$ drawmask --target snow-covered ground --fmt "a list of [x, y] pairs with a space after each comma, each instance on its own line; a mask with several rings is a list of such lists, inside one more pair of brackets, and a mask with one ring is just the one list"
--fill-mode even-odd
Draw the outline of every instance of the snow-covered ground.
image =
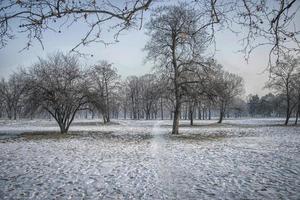
[[[188, 121], [181, 122], [180, 135], [176, 136], [169, 135], [171, 128], [171, 121], [142, 121], [120, 120], [108, 125], [103, 125], [96, 120], [85, 120], [75, 121], [67, 137], [50, 132], [59, 130], [54, 121], [39, 120], [21, 121], [0, 121], [0, 199], [300, 199], [300, 127], [292, 126], [285, 127], [280, 125], [283, 119], [243, 119], [241, 120], [225, 120], [221, 126], [213, 121], [195, 121], [195, 127], [189, 127]], [[29, 134], [18, 135], [25, 132]], [[35, 135], [36, 131], [41, 134]]]

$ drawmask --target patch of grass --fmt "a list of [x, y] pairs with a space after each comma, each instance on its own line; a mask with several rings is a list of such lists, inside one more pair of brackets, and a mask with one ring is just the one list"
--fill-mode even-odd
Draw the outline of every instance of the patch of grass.
[[90, 131], [84, 132], [86, 131], [69, 131], [69, 132], [65, 134], [61, 134], [60, 132], [26, 132], [19, 135], [19, 137], [20, 137], [26, 140], [48, 140], [46, 139], [55, 140], [69, 139], [78, 138], [83, 138], [95, 140], [100, 139], [104, 139], [120, 141], [136, 141], [147, 140], [153, 137], [151, 134], [112, 134], [115, 132], [110, 131], [104, 132]]
[[178, 135], [169, 135], [170, 140], [171, 139], [178, 140], [197, 141], [202, 140], [206, 140], [215, 141], [220, 140], [231, 137], [227, 135], [209, 135], [193, 134], [180, 134]]
[[104, 126], [109, 125], [120, 125], [119, 123], [115, 122], [111, 122], [104, 124], [104, 123], [100, 121], [96, 121], [88, 122], [90, 121], [84, 122], [75, 122], [77, 121], [73, 122], [71, 126], [101, 126], [106, 125]]
[[24, 138], [26, 140], [34, 140], [51, 139], [57, 139], [55, 140], [64, 139], [68, 139], [74, 137], [74, 134], [68, 133], [63, 134], [59, 132], [25, 132], [21, 134], [20, 133], [20, 137]]
[[[183, 127], [196, 128], [210, 128], [219, 127], [234, 126], [231, 124], [221, 123], [221, 124], [216, 122], [215, 123], [201, 124], [194, 123], [194, 125], [186, 124], [179, 124], [179, 127]], [[160, 125], [163, 127], [172, 127], [172, 124], [166, 124], [164, 125]]]

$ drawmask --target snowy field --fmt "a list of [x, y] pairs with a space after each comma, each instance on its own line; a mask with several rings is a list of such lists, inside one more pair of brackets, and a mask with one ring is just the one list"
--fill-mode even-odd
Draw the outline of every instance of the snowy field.
[[74, 122], [68, 135], [57, 134], [58, 128], [54, 121], [37, 120], [27, 121], [0, 121], [0, 199], [300, 199], [300, 127], [290, 126], [286, 127], [282, 126], [283, 119], [243, 119], [241, 120], [226, 120], [220, 125], [212, 121], [195, 121], [195, 127], [188, 126], [189, 121], [182, 121], [180, 129], [181, 135], [177, 136], [169, 135], [171, 128], [171, 121], [116, 121], [108, 125], [103, 125], [96, 120], [82, 120]]

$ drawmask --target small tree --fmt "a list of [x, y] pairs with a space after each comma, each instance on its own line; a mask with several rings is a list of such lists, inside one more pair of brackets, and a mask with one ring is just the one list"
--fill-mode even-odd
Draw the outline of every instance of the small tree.
[[88, 85], [84, 73], [80, 68], [79, 63], [76, 57], [65, 54], [59, 52], [50, 56], [46, 59], [39, 58], [39, 62], [34, 65], [30, 70], [28, 74], [29, 76], [31, 89], [29, 93], [35, 97], [30, 99], [35, 101], [34, 105], [41, 107], [47, 111], [56, 121], [60, 128], [61, 133], [67, 133], [72, 122], [73, 122], [75, 115], [79, 110], [84, 109], [83, 107], [87, 102], [86, 93]]
[[224, 119], [225, 112], [229, 105], [232, 100], [243, 92], [243, 80], [240, 76], [227, 72], [220, 70], [218, 74], [217, 78], [215, 81], [215, 87], [214, 91], [216, 95], [217, 103], [218, 101], [220, 111], [220, 115], [218, 123], [222, 123], [223, 117]]
[[21, 104], [26, 88], [26, 82], [23, 76], [23, 74], [22, 69], [18, 72], [13, 73], [9, 78], [8, 81], [2, 79], [0, 83], [0, 93], [1, 99], [4, 105], [2, 106], [5, 108], [6, 112], [8, 118], [16, 120], [17, 119], [17, 115], [20, 114], [21, 108]]
[[89, 74], [92, 83], [89, 92], [89, 99], [90, 101], [98, 111], [102, 114], [104, 123], [110, 122], [111, 103], [114, 95], [115, 94], [117, 93], [119, 86], [119, 76], [116, 69], [112, 67], [112, 64], [111, 64], [106, 61], [102, 61], [98, 64], [93, 66]]
[[128, 76], [126, 80], [127, 94], [129, 105], [131, 112], [131, 119], [140, 119], [141, 109], [141, 86], [139, 77], [135, 76]]
[[158, 101], [159, 95], [159, 90], [158, 81], [156, 76], [152, 74], [147, 74], [140, 77], [141, 97], [141, 102], [143, 110], [145, 114], [146, 119], [149, 120], [151, 117], [151, 112], [152, 114], [154, 112], [154, 108]]
[[285, 94], [286, 106], [286, 118], [284, 124], [287, 125], [289, 121], [291, 115], [296, 105], [295, 102], [293, 104], [293, 99], [296, 95], [296, 89], [297, 88], [293, 87], [293, 83], [294, 77], [298, 78], [297, 69], [300, 65], [299, 64], [300, 59], [288, 55], [284, 55], [281, 60], [277, 62], [277, 64], [271, 71], [271, 76], [269, 81], [267, 82], [266, 87], [274, 89], [276, 92]]
[[295, 117], [296, 117], [295, 121], [295, 125], [297, 125], [299, 116], [300, 116], [300, 67], [298, 67], [297, 72], [293, 78], [292, 83], [293, 87], [295, 90], [295, 98], [294, 96], [296, 104]]
[[249, 95], [248, 100], [248, 111], [251, 117], [253, 117], [257, 115], [258, 113], [259, 106], [259, 102], [260, 100], [258, 95]]

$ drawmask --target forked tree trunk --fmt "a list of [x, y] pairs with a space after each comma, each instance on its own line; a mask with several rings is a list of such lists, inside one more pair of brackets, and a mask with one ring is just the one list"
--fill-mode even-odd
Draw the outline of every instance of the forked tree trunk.
[[59, 128], [61, 129], [60, 130], [62, 134], [65, 134], [69, 131], [63, 126]]
[[68, 128], [67, 128], [66, 124], [65, 124], [61, 121], [56, 120], [58, 123], [60, 128], [60, 132], [63, 134], [66, 134], [68, 132]]

